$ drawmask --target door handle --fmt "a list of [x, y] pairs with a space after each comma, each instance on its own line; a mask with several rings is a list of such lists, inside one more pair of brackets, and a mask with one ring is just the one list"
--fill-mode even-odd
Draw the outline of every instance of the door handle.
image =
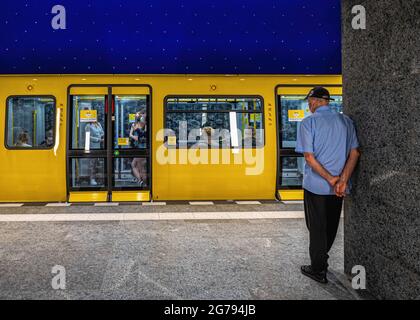
[[55, 136], [55, 143], [53, 151], [54, 151], [54, 154], [56, 157], [59, 146], [60, 140], [60, 130], [61, 112], [62, 108], [57, 108], [56, 121], [56, 126], [55, 131], [56, 129]]

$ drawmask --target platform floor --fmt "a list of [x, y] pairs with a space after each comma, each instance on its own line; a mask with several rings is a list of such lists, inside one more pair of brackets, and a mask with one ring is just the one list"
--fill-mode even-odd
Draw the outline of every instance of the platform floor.
[[[341, 223], [337, 238], [330, 254], [329, 285], [319, 284], [301, 275], [299, 265], [308, 263], [308, 235], [304, 221], [301, 203], [221, 204], [210, 204], [123, 205], [78, 205], [54, 207], [40, 206], [0, 207], [0, 253], [0, 299], [362, 299], [351, 287], [343, 271], [343, 232]], [[66, 290], [52, 290], [52, 268], [58, 264], [66, 269]], [[104, 216], [110, 218], [79, 220], [88, 217]], [[140, 218], [156, 214], [160, 219]], [[15, 220], [6, 221], [5, 217], [14, 217]], [[48, 217], [40, 220], [32, 218], [41, 216]], [[291, 212], [297, 216], [290, 218]]]

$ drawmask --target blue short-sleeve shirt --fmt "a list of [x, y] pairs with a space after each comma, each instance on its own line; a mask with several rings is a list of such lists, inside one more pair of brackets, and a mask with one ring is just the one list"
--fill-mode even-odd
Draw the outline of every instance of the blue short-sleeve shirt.
[[[313, 153], [318, 162], [333, 176], [339, 176], [344, 168], [348, 157], [351, 150], [359, 147], [359, 143], [353, 122], [348, 116], [331, 110], [330, 106], [321, 106], [313, 114], [302, 121], [298, 130], [296, 152], [301, 153]], [[303, 182], [303, 188], [313, 193], [321, 195], [328, 195], [335, 194], [333, 189], [326, 180], [305, 163], [305, 168]], [[349, 181], [347, 193], [350, 193], [351, 183]]]

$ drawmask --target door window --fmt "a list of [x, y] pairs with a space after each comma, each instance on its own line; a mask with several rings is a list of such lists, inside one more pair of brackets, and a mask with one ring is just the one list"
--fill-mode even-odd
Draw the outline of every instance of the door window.
[[106, 116], [105, 115], [105, 96], [73, 96], [72, 101], [72, 149], [75, 150], [80, 149], [88, 151], [93, 150], [102, 150], [106, 149], [105, 142]]

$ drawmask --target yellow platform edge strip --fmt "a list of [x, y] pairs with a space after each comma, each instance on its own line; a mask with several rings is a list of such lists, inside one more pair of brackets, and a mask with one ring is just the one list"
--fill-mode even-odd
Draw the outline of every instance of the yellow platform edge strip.
[[132, 192], [126, 191], [122, 191], [120, 192], [112, 192], [112, 201], [115, 202], [146, 202], [150, 201], [150, 192], [148, 191], [136, 191]]
[[304, 195], [303, 190], [279, 190], [278, 193], [279, 199], [285, 201], [303, 200]]
[[69, 197], [69, 202], [106, 202], [107, 200], [107, 193], [106, 191], [104, 192], [70, 192]]

